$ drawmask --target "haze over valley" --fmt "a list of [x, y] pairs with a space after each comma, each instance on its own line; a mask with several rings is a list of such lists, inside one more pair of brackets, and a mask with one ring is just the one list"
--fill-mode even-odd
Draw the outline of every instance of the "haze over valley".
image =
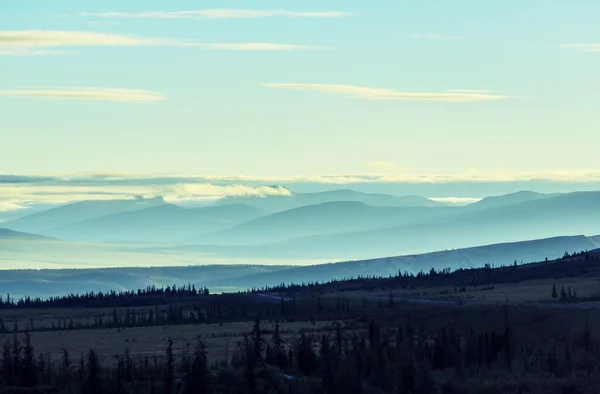
[[[2, 269], [59, 271], [18, 271], [2, 278], [2, 285], [15, 294], [51, 295], [52, 291], [80, 292], [87, 288], [100, 290], [140, 288], [150, 284], [158, 286], [189, 281], [221, 291], [278, 284], [284, 282], [309, 282], [363, 276], [388, 276], [404, 271], [416, 273], [422, 270], [471, 268], [488, 264], [505, 265], [537, 261], [600, 247], [600, 192], [580, 192], [547, 194], [528, 191], [488, 197], [461, 204], [433, 200], [418, 196], [399, 196], [356, 192], [349, 189], [297, 194], [288, 188], [276, 187], [287, 195], [226, 197], [200, 205], [179, 205], [167, 202], [162, 197], [85, 201], [62, 204], [2, 223], [0, 265]], [[213, 266], [221, 267], [216, 276]]]

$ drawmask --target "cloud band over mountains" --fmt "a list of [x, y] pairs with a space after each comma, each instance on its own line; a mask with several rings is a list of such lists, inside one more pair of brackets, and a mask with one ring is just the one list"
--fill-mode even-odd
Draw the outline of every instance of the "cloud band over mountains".
[[600, 171], [561, 171], [538, 173], [485, 173], [470, 171], [463, 174], [448, 175], [432, 174], [378, 174], [372, 175], [358, 174], [319, 176], [266, 177], [246, 176], [200, 176], [109, 173], [87, 173], [57, 176], [36, 176], [0, 175], [0, 201], [3, 210], [16, 210], [31, 204], [42, 203], [64, 203], [85, 200], [101, 200], [164, 197], [169, 202], [214, 200], [227, 196], [241, 196], [250, 195], [257, 196], [278, 195], [285, 196], [290, 194], [289, 186], [293, 191], [295, 185], [322, 185], [327, 190], [370, 184], [427, 185], [443, 187], [453, 184], [465, 184], [469, 190], [476, 182], [481, 184], [538, 181], [549, 182], [587, 183], [592, 184], [600, 183]]

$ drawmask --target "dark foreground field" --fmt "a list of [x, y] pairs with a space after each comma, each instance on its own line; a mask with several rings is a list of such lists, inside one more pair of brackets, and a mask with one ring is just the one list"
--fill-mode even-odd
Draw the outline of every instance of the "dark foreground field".
[[[226, 300], [247, 306], [247, 316], [220, 315], [201, 323], [175, 322], [156, 324], [126, 323], [126, 315], [118, 315], [118, 322], [106, 323], [106, 327], [45, 327], [35, 321], [42, 316], [40, 309], [18, 311], [20, 320], [33, 322], [34, 331], [13, 333], [6, 323], [0, 340], [5, 344], [0, 367], [3, 393], [331, 393], [597, 393], [600, 388], [600, 345], [596, 337], [600, 329], [600, 313], [594, 309], [529, 306], [423, 304], [387, 299], [373, 299], [320, 293], [314, 297], [286, 295], [282, 302], [244, 295]], [[55, 312], [82, 317], [86, 311], [61, 309]], [[103, 310], [88, 309], [88, 320]], [[3, 311], [3, 320], [15, 315], [15, 311]]]

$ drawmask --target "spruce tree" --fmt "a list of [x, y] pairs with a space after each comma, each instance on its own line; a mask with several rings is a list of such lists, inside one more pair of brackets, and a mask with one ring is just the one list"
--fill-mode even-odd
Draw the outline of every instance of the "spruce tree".
[[87, 375], [85, 384], [86, 388], [86, 393], [93, 394], [103, 394], [101, 374], [101, 368], [97, 353], [93, 350], [89, 350], [87, 357]]
[[566, 301], [567, 299], [567, 294], [565, 290], [564, 285], [561, 286], [561, 290], [560, 297], [561, 301]]
[[12, 359], [12, 355], [10, 345], [8, 340], [6, 340], [3, 346], [2, 351], [2, 357], [0, 370], [2, 375], [2, 381], [3, 385], [8, 386], [12, 386], [14, 383], [14, 375], [13, 373], [14, 369]]
[[173, 340], [169, 336], [168, 340], [168, 344], [166, 352], [166, 369], [164, 378], [165, 390], [166, 394], [174, 394], [174, 365], [173, 344]]
[[252, 332], [253, 351], [253, 355], [255, 362], [260, 362], [262, 359], [262, 353], [264, 346], [260, 326], [260, 319], [257, 315]]
[[21, 348], [16, 332], [13, 337], [12, 347], [11, 352], [11, 356], [12, 374], [16, 380], [20, 376], [21, 372]]
[[210, 386], [210, 373], [208, 368], [207, 355], [204, 343], [199, 341], [195, 350], [191, 369], [191, 373], [184, 389], [184, 394], [208, 394]]
[[282, 338], [280, 334], [280, 328], [279, 323], [276, 323], [274, 333], [272, 339], [272, 354], [273, 360], [276, 365], [281, 368], [286, 366], [287, 360], [285, 355], [285, 351]]
[[36, 376], [37, 368], [36, 370], [34, 349], [31, 343], [31, 340], [29, 332], [25, 332], [25, 345], [23, 348], [22, 371], [22, 379], [23, 385], [27, 387], [31, 387], [35, 386], [37, 382]]

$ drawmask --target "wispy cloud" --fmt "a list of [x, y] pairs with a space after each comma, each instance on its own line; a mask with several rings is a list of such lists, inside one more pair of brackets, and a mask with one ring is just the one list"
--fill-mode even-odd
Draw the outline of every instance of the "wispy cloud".
[[561, 45], [562, 47], [566, 47], [578, 49], [578, 50], [586, 52], [600, 52], [600, 43], [576, 43], [572, 44], [569, 44]]
[[257, 51], [285, 51], [310, 49], [310, 46], [275, 43], [210, 43], [138, 37], [134, 36], [75, 31], [29, 30], [21, 31], [0, 31], [0, 55], [9, 55], [13, 56], [58, 54], [56, 51], [47, 50], [44, 48], [74, 47], [149, 46], [171, 46], [194, 47], [210, 50]]
[[31, 56], [41, 56], [64, 55], [69, 53], [64, 51], [43, 50], [39, 50], [24, 48], [4, 48], [4, 49], [0, 47], [0, 56], [12, 56], [16, 57]]
[[505, 99], [512, 97], [488, 93], [452, 91], [436, 93], [405, 92], [388, 89], [382, 89], [344, 85], [316, 84], [280, 83], [266, 83], [265, 87], [286, 89], [303, 90], [336, 93], [366, 99], [393, 100], [410, 100], [433, 101], [459, 102], [474, 101], [481, 101]]
[[464, 89], [453, 89], [455, 90], [450, 90], [447, 92], [460, 93], [497, 93], [497, 91], [493, 90], [484, 90]]
[[152, 45], [169, 45], [172, 41], [149, 38], [141, 38], [132, 36], [78, 31], [31, 30], [19, 30], [15, 31], [0, 31], [0, 47], [19, 48], [46, 47], [64, 47], [87, 46], [129, 46]]
[[164, 96], [156, 92], [147, 90], [129, 89], [91, 88], [72, 87], [68, 88], [64, 87], [63, 88], [50, 87], [46, 88], [35, 88], [16, 90], [6, 90], [0, 91], [0, 95], [17, 96], [36, 98], [65, 99], [111, 101], [139, 103], [160, 101], [164, 99]]
[[300, 45], [270, 43], [214, 43], [202, 44], [191, 44], [190, 45], [203, 47], [204, 49], [221, 50], [246, 51], [290, 51], [311, 49], [315, 49], [315, 47]]
[[429, 39], [436, 39], [440, 40], [449, 39], [468, 39], [471, 37], [461, 36], [450, 35], [436, 34], [411, 34], [410, 37], [418, 39], [422, 38]]
[[81, 15], [91, 17], [114, 18], [142, 18], [165, 19], [229, 19], [252, 18], [286, 17], [299, 18], [338, 18], [348, 16], [350, 13], [335, 11], [319, 12], [313, 11], [303, 12], [283, 10], [279, 9], [273, 10], [239, 9], [206, 9], [202, 10], [176, 11], [155, 11], [130, 13], [124, 12], [106, 12], [98, 13], [82, 12]]

